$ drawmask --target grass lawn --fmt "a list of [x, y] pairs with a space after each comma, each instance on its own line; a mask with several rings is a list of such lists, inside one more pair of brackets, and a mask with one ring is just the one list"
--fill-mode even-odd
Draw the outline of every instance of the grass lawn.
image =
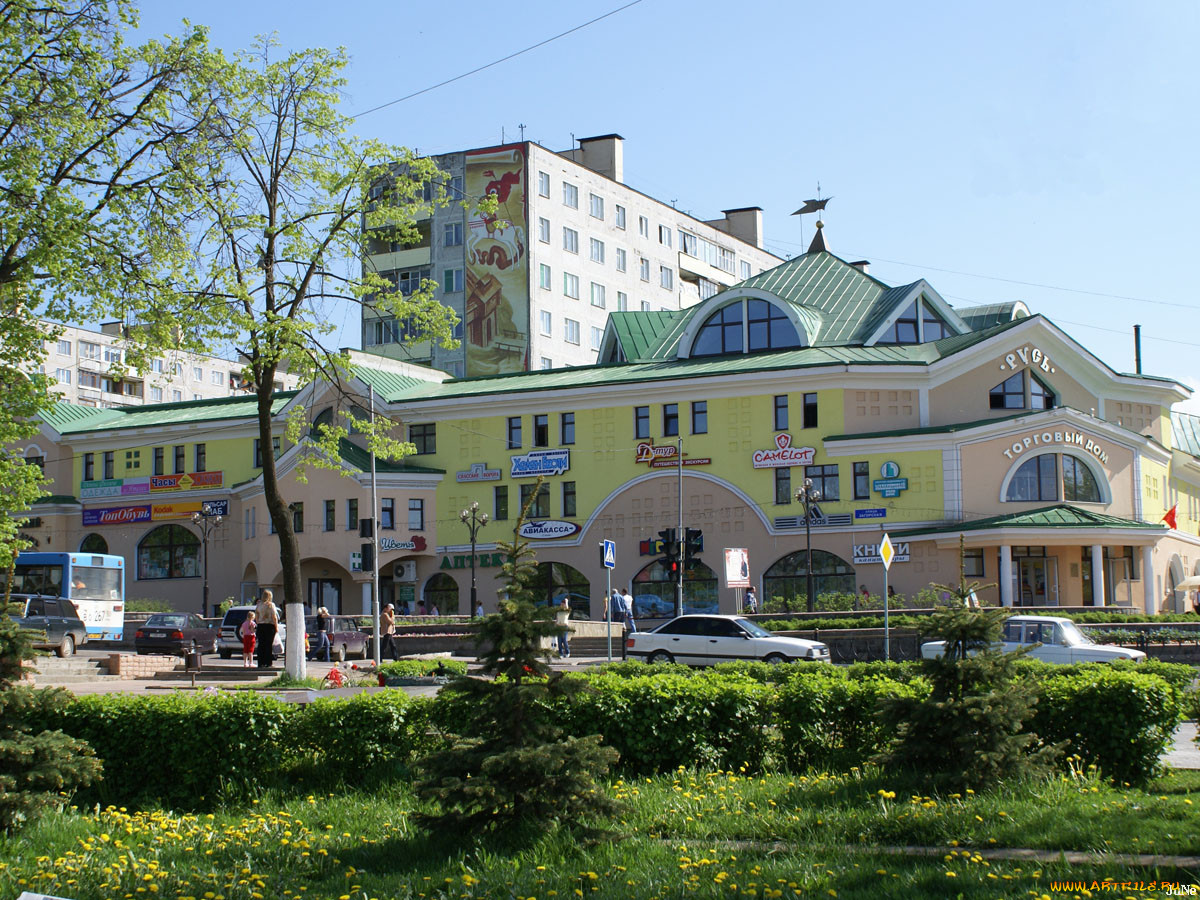
[[[626, 804], [608, 839], [585, 847], [552, 827], [484, 846], [462, 845], [456, 835], [423, 836], [409, 824], [414, 801], [405, 783], [311, 797], [266, 794], [249, 805], [196, 813], [110, 810], [49, 815], [14, 838], [0, 838], [0, 896], [12, 898], [25, 889], [73, 898], [193, 897], [220, 900], [275, 898], [568, 898], [783, 897], [895, 898], [1089, 897], [1058, 882], [1082, 883], [1092, 897], [1163, 897], [1162, 882], [1200, 883], [1200, 871], [1170, 865], [999, 858], [1004, 847], [1119, 853], [1195, 854], [1200, 851], [1200, 773], [1177, 773], [1141, 789], [1114, 789], [1086, 775], [1042, 781], [980, 795], [930, 797], [902, 792], [878, 771], [807, 777], [683, 771], [651, 779], [611, 781], [610, 790]], [[934, 856], [905, 855], [882, 850], [911, 844], [947, 848]]]

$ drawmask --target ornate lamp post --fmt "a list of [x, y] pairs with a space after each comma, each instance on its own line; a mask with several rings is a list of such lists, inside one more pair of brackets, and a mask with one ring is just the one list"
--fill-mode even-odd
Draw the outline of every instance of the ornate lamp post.
[[804, 510], [806, 541], [806, 571], [807, 593], [807, 612], [815, 612], [814, 583], [811, 556], [811, 527], [810, 506], [818, 502], [821, 497], [820, 491], [814, 489], [812, 479], [805, 478], [803, 486], [796, 494], [796, 500], [803, 504]]
[[471, 572], [470, 615], [474, 616], [477, 608], [476, 566], [475, 552], [478, 531], [489, 522], [489, 516], [485, 513], [479, 513], [479, 503], [473, 501], [469, 507], [460, 512], [460, 520], [468, 526], [471, 548]]
[[209, 535], [222, 524], [223, 519], [221, 515], [211, 516], [206, 513], [198, 512], [193, 514], [192, 521], [201, 530], [203, 559], [203, 593], [202, 614], [207, 616], [209, 612], [209, 596], [208, 563], [209, 556], [207, 546]]

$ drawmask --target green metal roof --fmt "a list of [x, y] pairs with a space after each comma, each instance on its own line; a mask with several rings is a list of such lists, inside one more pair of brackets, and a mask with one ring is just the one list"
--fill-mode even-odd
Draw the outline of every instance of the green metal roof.
[[988, 328], [998, 324], [1006, 323], [1025, 316], [1024, 312], [1016, 309], [1017, 302], [1007, 302], [964, 308], [954, 310], [973, 330]]
[[1179, 412], [1171, 412], [1172, 442], [1174, 447], [1193, 456], [1200, 457], [1200, 416]]
[[56, 504], [79, 503], [78, 499], [72, 495], [46, 495], [33, 501], [33, 505], [44, 504]]
[[669, 334], [678, 334], [677, 324], [690, 321], [689, 309], [676, 311], [612, 312], [609, 317], [626, 359], [631, 362], [660, 358], [664, 345], [668, 346], [673, 355], [674, 347], [672, 342], [665, 340]]
[[1050, 528], [1121, 529], [1136, 530], [1166, 531], [1166, 524], [1154, 524], [1118, 517], [1083, 509], [1067, 504], [1057, 504], [1036, 509], [939, 526], [932, 526], [890, 533], [892, 537], [907, 538], [925, 535], [944, 534], [1005, 528]]
[[953, 423], [932, 426], [876, 432], [851, 433], [832, 435], [825, 438], [825, 442], [844, 440], [876, 439], [909, 436], [914, 436], [965, 431], [999, 422], [1014, 420], [1039, 414], [1045, 410], [1032, 410], [984, 419], [974, 420], [969, 422]]
[[[86, 407], [79, 407], [60, 402], [42, 415], [42, 421], [65, 435], [119, 429], [153, 427], [241, 419], [254, 419], [257, 414], [257, 396], [251, 395], [233, 397], [97, 410]], [[272, 414], [277, 413], [298, 392], [284, 391], [273, 394]], [[98, 415], [78, 415], [81, 409], [92, 411]]]
[[[370, 455], [368, 451], [343, 438], [339, 442], [339, 454], [342, 460], [364, 472], [370, 470]], [[377, 458], [376, 463], [376, 472], [381, 473], [415, 473], [444, 474], [445, 470], [437, 468], [414, 465]]]
[[431, 382], [416, 377], [376, 368], [360, 364], [350, 365], [349, 370], [352, 375], [367, 384], [372, 386], [382, 399], [388, 402], [417, 385], [426, 384]]

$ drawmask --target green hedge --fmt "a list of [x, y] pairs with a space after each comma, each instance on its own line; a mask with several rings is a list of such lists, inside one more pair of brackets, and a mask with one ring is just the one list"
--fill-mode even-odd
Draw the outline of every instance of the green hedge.
[[427, 735], [433, 698], [410, 697], [401, 690], [373, 693], [362, 693], [346, 698], [319, 699], [303, 708], [295, 718], [293, 729], [295, 751], [309, 754], [318, 765], [332, 766], [338, 777], [350, 782], [360, 783], [372, 767], [407, 762], [424, 752], [430, 746]]
[[466, 660], [445, 658], [435, 659], [404, 659], [381, 663], [377, 670], [386, 676], [405, 678], [425, 677], [439, 674], [452, 675], [466, 675], [468, 668]]

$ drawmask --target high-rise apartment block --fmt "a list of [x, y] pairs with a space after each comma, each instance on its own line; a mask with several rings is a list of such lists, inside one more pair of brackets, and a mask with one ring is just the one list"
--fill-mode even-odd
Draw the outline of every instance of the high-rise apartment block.
[[[364, 306], [362, 348], [368, 352], [429, 364], [459, 377], [595, 364], [610, 311], [674, 311], [695, 305], [723, 289], [781, 263], [781, 259], [763, 249], [761, 208], [725, 209], [723, 218], [704, 222], [623, 183], [623, 138], [614, 134], [580, 140], [573, 150], [556, 152], [530, 141], [440, 155], [435, 159], [446, 174], [450, 204], [438, 209], [421, 226], [422, 241], [416, 246], [377, 246], [364, 264], [392, 279], [402, 292], [412, 292], [427, 278], [439, 284], [435, 297], [458, 313], [460, 346], [453, 350], [403, 343], [404, 324]], [[476, 216], [473, 200], [494, 193], [499, 206], [495, 216]]]

